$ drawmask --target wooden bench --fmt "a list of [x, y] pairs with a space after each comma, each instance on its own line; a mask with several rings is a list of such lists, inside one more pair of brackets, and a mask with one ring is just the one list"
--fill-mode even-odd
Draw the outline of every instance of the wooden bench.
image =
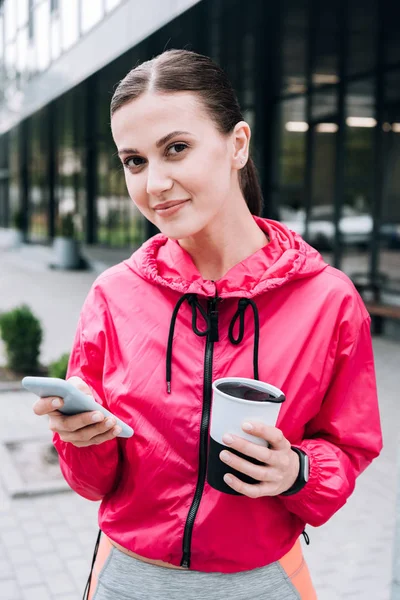
[[400, 320], [400, 305], [391, 305], [378, 302], [365, 302], [365, 305], [368, 311], [371, 316], [373, 327], [373, 332], [378, 335], [382, 334], [383, 328], [383, 320], [386, 318]]
[[389, 319], [400, 320], [400, 305], [391, 304], [381, 300], [382, 291], [389, 291], [390, 284], [386, 275], [380, 273], [374, 282], [365, 277], [365, 274], [358, 273], [354, 273], [351, 277], [356, 287], [364, 301], [366, 307], [371, 317], [373, 333], [380, 335], [383, 331], [383, 325], [384, 319]]

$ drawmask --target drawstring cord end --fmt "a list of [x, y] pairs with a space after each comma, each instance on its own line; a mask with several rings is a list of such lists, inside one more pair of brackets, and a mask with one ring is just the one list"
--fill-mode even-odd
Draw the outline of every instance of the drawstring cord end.
[[170, 394], [171, 392], [171, 382], [169, 381], [167, 381], [167, 393]]

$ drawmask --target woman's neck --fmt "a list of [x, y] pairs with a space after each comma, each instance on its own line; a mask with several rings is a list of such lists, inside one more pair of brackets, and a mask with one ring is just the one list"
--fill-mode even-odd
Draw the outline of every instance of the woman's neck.
[[269, 241], [267, 236], [258, 226], [245, 204], [244, 210], [232, 211], [233, 215], [215, 219], [208, 228], [189, 238], [179, 240], [179, 244], [189, 253], [196, 267], [204, 279], [216, 281], [222, 278], [232, 267], [241, 262], [265, 246]]

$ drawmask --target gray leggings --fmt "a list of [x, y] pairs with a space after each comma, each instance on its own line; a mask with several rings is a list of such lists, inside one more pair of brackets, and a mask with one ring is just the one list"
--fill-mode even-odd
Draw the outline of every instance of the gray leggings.
[[99, 575], [97, 587], [92, 600], [297, 600], [302, 599], [279, 562], [273, 563], [264, 567], [247, 571], [229, 574], [219, 573], [207, 573], [196, 571], [171, 569], [143, 562], [128, 555], [113, 547]]

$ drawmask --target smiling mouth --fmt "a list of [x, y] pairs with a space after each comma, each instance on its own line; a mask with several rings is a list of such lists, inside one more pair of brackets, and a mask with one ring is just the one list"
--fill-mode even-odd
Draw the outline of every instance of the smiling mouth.
[[184, 200], [180, 200], [168, 202], [161, 204], [158, 205], [153, 208], [155, 209], [153, 210], [162, 212], [167, 210], [181, 205], [189, 201], [189, 199], [182, 199]]

